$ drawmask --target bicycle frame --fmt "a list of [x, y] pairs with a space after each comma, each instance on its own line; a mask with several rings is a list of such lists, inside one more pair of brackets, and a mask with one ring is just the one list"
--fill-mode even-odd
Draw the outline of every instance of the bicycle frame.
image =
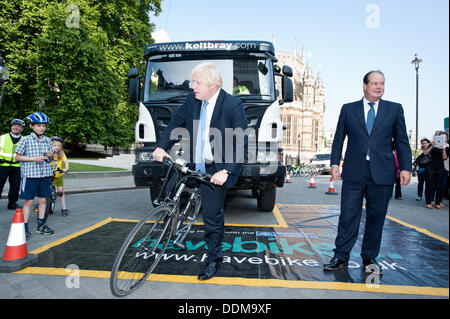
[[[153, 204], [157, 206], [162, 205], [168, 205], [174, 208], [169, 215], [173, 215], [175, 227], [174, 231], [176, 237], [173, 242], [174, 245], [184, 249], [185, 247], [182, 243], [191, 227], [196, 221], [196, 219], [189, 216], [189, 212], [191, 208], [199, 211], [201, 203], [199, 187], [189, 188], [187, 184], [189, 180], [199, 180], [200, 178], [195, 175], [191, 175], [183, 176], [178, 182], [179, 173], [188, 170], [183, 164], [175, 163], [171, 163], [160, 191], [158, 197], [154, 200]], [[183, 191], [190, 194], [186, 205], [183, 210], [180, 210]], [[168, 190], [166, 188], [171, 179], [169, 177], [172, 171], [173, 173], [178, 175], [170, 177], [175, 179], [172, 188]], [[161, 196], [164, 192], [166, 195], [162, 201]], [[176, 191], [172, 199], [171, 196], [176, 188]], [[198, 212], [193, 215], [197, 216]]]

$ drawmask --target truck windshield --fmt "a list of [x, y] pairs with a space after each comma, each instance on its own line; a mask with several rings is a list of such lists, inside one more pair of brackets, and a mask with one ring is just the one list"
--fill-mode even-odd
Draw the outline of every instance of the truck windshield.
[[243, 101], [254, 100], [264, 100], [271, 101], [275, 100], [274, 79], [272, 62], [266, 58], [256, 57], [248, 57], [236, 59], [194, 60], [178, 59], [170, 59], [159, 56], [149, 58], [144, 87], [144, 102], [160, 102], [164, 101], [173, 102], [182, 102], [186, 96], [192, 92], [192, 86], [190, 74], [193, 68], [202, 62], [210, 62], [214, 63], [221, 73], [223, 84], [223, 89], [228, 93], [240, 97]]

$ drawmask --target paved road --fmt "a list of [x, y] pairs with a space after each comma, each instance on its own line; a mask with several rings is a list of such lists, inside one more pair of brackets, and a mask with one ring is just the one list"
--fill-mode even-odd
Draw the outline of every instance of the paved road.
[[[48, 224], [56, 230], [53, 236], [42, 236], [35, 233], [27, 244], [30, 251], [111, 217], [133, 219], [138, 219], [148, 210], [150, 203], [147, 189], [125, 189], [133, 187], [132, 177], [127, 175], [115, 177], [98, 177], [90, 179], [66, 179], [68, 194], [68, 207], [71, 211], [69, 216], [65, 218], [57, 214], [50, 217]], [[167, 282], [148, 282], [128, 298], [163, 298], [198, 299], [211, 298], [230, 299], [255, 298], [259, 299], [334, 298], [368, 298], [372, 299], [433, 298], [429, 296], [394, 294], [384, 294], [350, 291], [266, 287], [252, 287], [237, 285], [217, 285], [205, 283], [198, 284]], [[81, 277], [79, 288], [67, 289], [65, 276], [60, 276], [0, 273], [0, 298], [112, 298], [109, 288], [109, 281], [104, 279]], [[447, 207], [442, 211], [424, 209], [424, 202], [415, 201], [415, 181], [403, 189], [404, 201], [391, 200], [389, 215], [448, 239], [448, 224], [449, 220], [448, 201], [444, 201]], [[317, 189], [308, 189], [309, 179], [296, 177], [277, 193], [277, 204], [339, 205], [340, 196], [325, 195], [329, 185], [329, 176], [316, 177]], [[231, 195], [226, 218], [226, 223], [273, 223], [273, 214], [256, 212], [256, 204], [248, 192], [237, 192]], [[6, 243], [13, 212], [6, 210], [7, 199], [0, 199], [0, 243]], [[113, 186], [119, 186], [125, 190], [97, 192]], [[335, 184], [336, 192], [340, 193], [341, 182]], [[246, 207], [239, 211], [238, 207]], [[0, 249], [2, 256], [4, 247]]]

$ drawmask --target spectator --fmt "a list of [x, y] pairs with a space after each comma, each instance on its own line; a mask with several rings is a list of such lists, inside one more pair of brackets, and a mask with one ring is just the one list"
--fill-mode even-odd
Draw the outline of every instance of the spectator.
[[[68, 211], [66, 208], [66, 202], [63, 185], [64, 185], [63, 180], [63, 174], [67, 172], [69, 168], [69, 164], [67, 160], [66, 156], [63, 150], [63, 143], [64, 143], [63, 139], [57, 136], [52, 136], [51, 140], [54, 152], [51, 164], [53, 169], [54, 175], [55, 177], [53, 183], [57, 188], [57, 194], [60, 198], [62, 207], [61, 213], [64, 217], [68, 215]], [[64, 168], [62, 167], [64, 162]]]
[[[417, 168], [418, 183], [417, 194], [418, 194], [416, 200], [420, 202], [423, 198], [423, 193], [424, 185], [426, 177], [425, 170], [427, 169], [424, 167], [419, 167], [416, 160], [414, 164]], [[422, 152], [426, 149], [431, 142], [426, 138], [425, 138], [420, 141], [421, 143], [421, 148]]]
[[22, 137], [21, 135], [25, 126], [25, 122], [20, 119], [15, 119], [10, 122], [11, 129], [9, 133], [0, 136], [0, 195], [1, 197], [6, 180], [9, 179], [8, 203], [7, 208], [14, 211], [17, 208], [22, 208], [17, 203], [19, 197], [20, 183], [20, 164], [15, 157], [15, 149], [17, 145]]
[[449, 148], [448, 139], [448, 135], [446, 132], [442, 131], [441, 133], [440, 131], [440, 135], [445, 137], [445, 147], [447, 155], [447, 159], [445, 160], [444, 161], [444, 170], [442, 186], [442, 191], [439, 200], [441, 208], [445, 206], [444, 205], [442, 201], [444, 197], [445, 198], [448, 199], [448, 185], [449, 165], [449, 160], [448, 156], [450, 155]]
[[30, 123], [29, 125], [32, 130], [31, 134], [22, 138], [16, 148], [16, 160], [20, 162], [21, 168], [22, 184], [20, 198], [25, 200], [23, 209], [26, 239], [28, 240], [31, 235], [28, 228], [28, 222], [32, 205], [35, 197], [38, 197], [39, 208], [36, 232], [45, 235], [50, 235], [55, 232], [45, 224], [46, 199], [51, 196], [51, 182], [52, 170], [50, 164], [50, 157], [53, 151], [50, 138], [44, 136], [45, 131], [49, 122], [49, 118], [45, 113], [37, 112], [28, 116], [27, 119]]
[[[435, 146], [436, 142], [433, 138], [432, 142], [423, 152], [424, 155], [430, 154], [432, 160], [430, 165], [426, 169], [426, 188], [425, 192], [426, 198], [426, 206], [429, 210], [433, 208], [433, 194], [436, 194], [435, 208], [441, 210], [445, 206], [441, 205], [442, 195], [442, 187], [445, 171], [444, 162], [448, 157], [449, 148], [444, 145], [441, 149]], [[439, 131], [435, 133], [435, 137], [441, 135]]]

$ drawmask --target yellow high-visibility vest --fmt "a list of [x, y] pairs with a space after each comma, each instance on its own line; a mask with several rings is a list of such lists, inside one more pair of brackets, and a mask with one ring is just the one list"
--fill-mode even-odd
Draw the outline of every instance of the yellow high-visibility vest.
[[[15, 157], [15, 149], [18, 143], [14, 144], [11, 137], [9, 133], [5, 134], [0, 136], [0, 159], [6, 160], [12, 162], [16, 162]], [[20, 163], [18, 162], [13, 164], [7, 163], [1, 163], [0, 166], [9, 166], [20, 167]]]
[[233, 95], [244, 94], [250, 94], [250, 92], [248, 88], [246, 86], [242, 85], [240, 85], [236, 86], [233, 90]]

